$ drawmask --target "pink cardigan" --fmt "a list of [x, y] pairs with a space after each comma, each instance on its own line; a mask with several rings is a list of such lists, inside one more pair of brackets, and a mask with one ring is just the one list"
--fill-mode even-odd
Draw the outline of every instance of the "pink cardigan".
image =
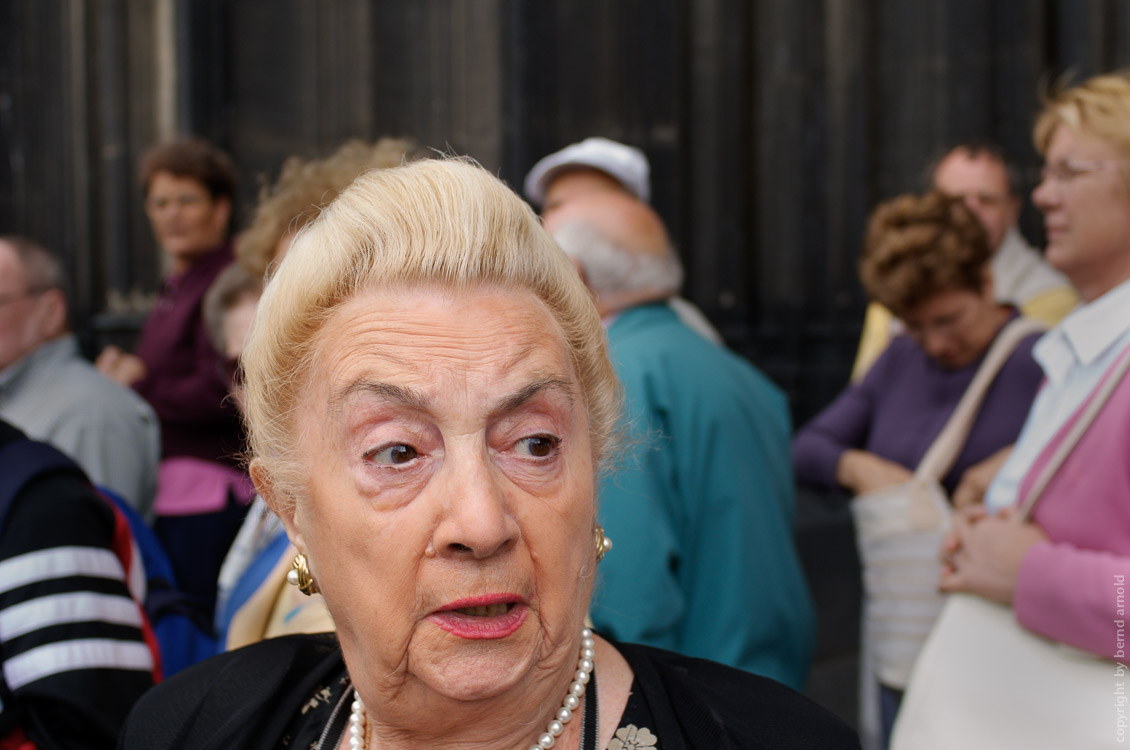
[[[1021, 625], [1044, 636], [1108, 658], [1130, 659], [1130, 513], [1130, 374], [1116, 387], [1111, 397], [1048, 484], [1033, 510], [1032, 519], [1050, 538], [1032, 547], [1023, 559], [1014, 595], [1014, 612]], [[1019, 496], [1023, 497], [1092, 396], [1078, 410], [1044, 448], [1021, 484]]]

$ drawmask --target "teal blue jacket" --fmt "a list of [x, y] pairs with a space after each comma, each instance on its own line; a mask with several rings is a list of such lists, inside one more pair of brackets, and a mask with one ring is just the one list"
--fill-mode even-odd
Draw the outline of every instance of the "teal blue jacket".
[[790, 455], [790, 421], [783, 393], [747, 361], [704, 339], [685, 326], [665, 304], [632, 307], [617, 317], [609, 328], [610, 354], [625, 391], [627, 442], [600, 487], [600, 519], [615, 546], [600, 564], [591, 616], [597, 628], [619, 640], [646, 644], [714, 660], [779, 680], [796, 689], [803, 688], [810, 661], [814, 630], [812, 604], [793, 539], [794, 493]]

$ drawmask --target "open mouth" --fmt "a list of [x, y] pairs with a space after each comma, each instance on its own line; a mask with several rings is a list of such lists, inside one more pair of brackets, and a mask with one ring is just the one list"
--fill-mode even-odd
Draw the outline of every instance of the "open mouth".
[[488, 595], [488, 596], [453, 602], [446, 608], [434, 612], [425, 618], [450, 634], [467, 639], [490, 639], [505, 638], [518, 630], [525, 621], [529, 613], [529, 606], [518, 597], [511, 595]]
[[471, 617], [497, 617], [506, 614], [512, 610], [516, 603], [512, 602], [505, 602], [491, 604], [465, 607], [449, 610]]

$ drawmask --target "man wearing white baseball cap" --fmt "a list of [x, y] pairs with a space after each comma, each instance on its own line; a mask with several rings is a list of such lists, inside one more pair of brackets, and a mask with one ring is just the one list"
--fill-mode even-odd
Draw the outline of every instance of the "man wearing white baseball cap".
[[[534, 205], [540, 206], [543, 220], [567, 202], [579, 196], [608, 191], [627, 193], [644, 203], [650, 203], [650, 167], [647, 157], [641, 149], [595, 135], [544, 157], [533, 166], [525, 178], [524, 189], [526, 195]], [[667, 302], [684, 323], [701, 336], [719, 345], [724, 344], [721, 336], [701, 311], [688, 300], [677, 296]]]
[[647, 157], [640, 149], [601, 137], [589, 137], [578, 143], [572, 144], [539, 160], [527, 175], [524, 186], [527, 197], [536, 205], [541, 206], [543, 215], [551, 211], [575, 194], [595, 192], [602, 190], [621, 190], [629, 193], [645, 203], [650, 202], [650, 169]]

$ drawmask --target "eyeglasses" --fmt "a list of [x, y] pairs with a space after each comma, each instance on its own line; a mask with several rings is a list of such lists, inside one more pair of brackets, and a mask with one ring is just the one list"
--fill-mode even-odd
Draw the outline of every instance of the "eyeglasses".
[[35, 287], [31, 287], [21, 292], [16, 292], [3, 295], [0, 295], [0, 307], [26, 299], [35, 297], [45, 293], [54, 287], [49, 286], [39, 286]]
[[1081, 176], [1103, 171], [1116, 171], [1121, 169], [1125, 166], [1126, 162], [1119, 160], [1087, 160], [1065, 159], [1044, 165], [1041, 169], [1040, 174], [1041, 180], [1053, 182], [1060, 185], [1069, 185]]

